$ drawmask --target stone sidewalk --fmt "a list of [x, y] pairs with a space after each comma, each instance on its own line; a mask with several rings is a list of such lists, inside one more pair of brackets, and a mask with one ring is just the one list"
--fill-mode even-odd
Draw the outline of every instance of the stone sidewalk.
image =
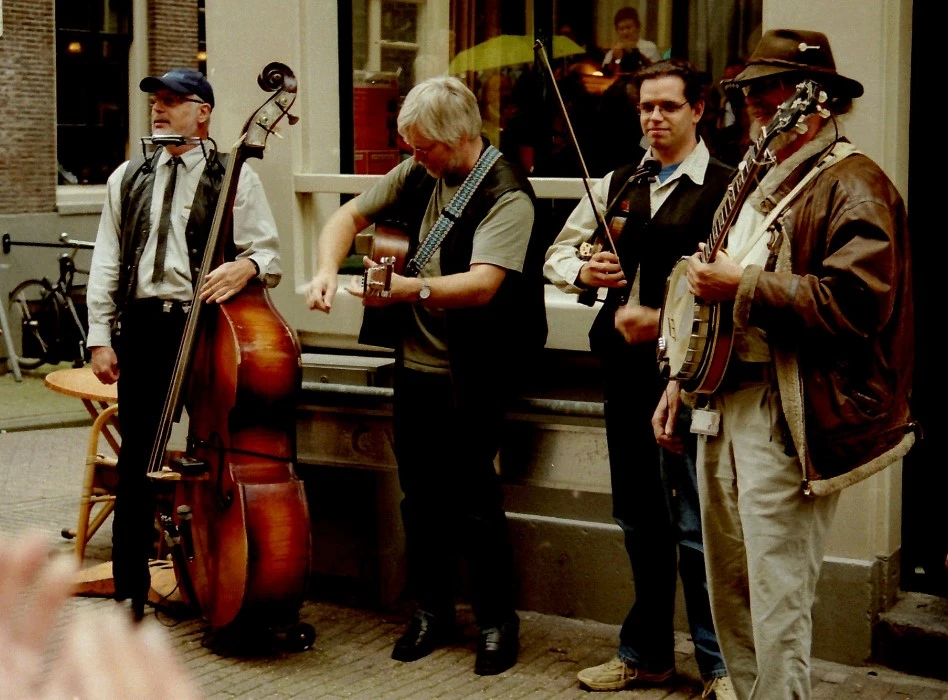
[[[614, 653], [618, 630], [616, 626], [522, 611], [522, 651], [518, 665], [496, 678], [473, 675], [475, 629], [468, 625], [464, 639], [416, 663], [404, 664], [390, 660], [389, 652], [405, 621], [403, 614], [347, 604], [330, 599], [317, 580], [301, 612], [301, 619], [317, 628], [317, 638], [311, 650], [296, 653], [279, 651], [267, 656], [246, 657], [218, 655], [206, 647], [206, 628], [200, 619], [178, 619], [148, 609], [165, 627], [183, 663], [207, 698], [590, 698], [575, 682], [577, 670], [606, 660]], [[75, 525], [88, 432], [87, 426], [20, 430], [1, 422], [11, 414], [2, 382], [13, 381], [10, 374], [0, 376], [0, 431], [0, 467], [0, 536], [13, 536], [30, 528], [46, 533], [58, 551], [70, 553], [73, 543], [60, 537], [60, 529]], [[813, 671], [814, 698], [853, 698], [948, 699], [948, 683], [899, 673], [877, 665], [847, 666], [815, 660]], [[609, 694], [616, 698], [698, 698], [701, 690], [691, 642], [685, 635], [677, 636], [678, 681], [670, 686]], [[61, 403], [46, 389], [18, 405], [19, 416], [47, 416], [39, 425], [67, 425], [81, 416], [82, 407], [75, 398], [73, 408]], [[111, 535], [109, 522], [90, 540], [85, 565], [89, 566], [109, 560]], [[78, 597], [71, 600], [63, 621], [80, 609], [98, 610], [115, 604], [103, 598]], [[49, 398], [58, 403], [46, 410], [39, 405]]]

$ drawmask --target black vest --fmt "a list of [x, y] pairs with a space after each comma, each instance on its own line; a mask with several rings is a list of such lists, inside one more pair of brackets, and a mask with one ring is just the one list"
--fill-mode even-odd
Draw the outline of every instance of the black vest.
[[[544, 346], [547, 334], [542, 267], [546, 248], [535, 219], [522, 272], [508, 271], [498, 291], [487, 305], [445, 310], [445, 325], [450, 368], [455, 382], [470, 386], [483, 382], [495, 387], [500, 379], [525, 371], [524, 363]], [[465, 272], [469, 269], [476, 228], [504, 193], [518, 190], [525, 192], [535, 204], [535, 195], [526, 175], [502, 156], [489, 171], [440, 247], [441, 275], [447, 275]], [[396, 222], [410, 233], [411, 248], [408, 256], [413, 255], [418, 242], [418, 231], [437, 182], [419, 164], [408, 173], [402, 197], [375, 219]], [[367, 307], [360, 341], [365, 342], [377, 317]], [[395, 305], [397, 324], [410, 322], [408, 305]]]
[[[118, 287], [115, 300], [117, 310], [120, 314], [134, 297], [140, 259], [146, 242], [151, 230], [151, 206], [155, 175], [154, 170], [161, 152], [161, 147], [149, 158], [138, 156], [130, 160], [122, 179], [120, 192], [121, 212], [119, 224], [120, 262]], [[210, 153], [213, 161], [205, 166], [193, 200], [189, 219], [186, 226], [186, 238], [191, 269], [192, 287], [196, 288], [202, 260], [218, 199], [228, 154]]]
[[[622, 268], [631, 281], [638, 270], [641, 305], [660, 309], [663, 305], [667, 277], [678, 260], [697, 251], [699, 242], [705, 242], [710, 233], [715, 211], [724, 196], [733, 173], [732, 168], [712, 158], [708, 165], [703, 185], [697, 185], [688, 177], [683, 177], [652, 219], [650, 215], [650, 187], [648, 182], [633, 185], [627, 194], [628, 218], [616, 245]], [[610, 289], [602, 308], [594, 321], [589, 333], [591, 349], [599, 355], [611, 352], [641, 355], [646, 361], [655, 362], [656, 350], [655, 343], [643, 343], [632, 348], [614, 328], [614, 314], [621, 302], [622, 290]], [[609, 201], [613, 199], [637, 166], [628, 165], [614, 171], [610, 184]]]

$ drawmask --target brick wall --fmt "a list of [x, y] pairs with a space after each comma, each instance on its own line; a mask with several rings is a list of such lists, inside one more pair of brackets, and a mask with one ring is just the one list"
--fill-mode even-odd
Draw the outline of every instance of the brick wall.
[[54, 0], [2, 0], [3, 34], [0, 38], [0, 153], [0, 214], [55, 211], [56, 177], [56, 122], [54, 14]]
[[[56, 212], [57, 161], [56, 146], [55, 41], [54, 0], [2, 0], [3, 34], [0, 38], [0, 177], [0, 215]], [[149, 74], [159, 74], [174, 66], [197, 66], [197, 0], [149, 0]]]
[[197, 0], [152, 0], [149, 4], [149, 75], [159, 75], [173, 67], [185, 66], [197, 68], [198, 32], [198, 11]]

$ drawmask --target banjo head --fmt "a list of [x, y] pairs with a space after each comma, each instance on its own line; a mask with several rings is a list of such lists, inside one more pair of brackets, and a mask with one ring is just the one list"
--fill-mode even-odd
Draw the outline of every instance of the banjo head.
[[688, 258], [682, 258], [675, 266], [667, 279], [665, 301], [662, 309], [659, 344], [659, 368], [668, 378], [680, 381], [689, 381], [698, 374], [703, 364], [707, 349], [710, 329], [715, 306], [698, 303], [688, 288], [686, 276]]

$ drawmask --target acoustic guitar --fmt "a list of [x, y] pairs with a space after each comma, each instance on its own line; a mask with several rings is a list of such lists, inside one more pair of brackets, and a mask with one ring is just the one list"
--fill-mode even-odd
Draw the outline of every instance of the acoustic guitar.
[[375, 295], [387, 297], [390, 293], [392, 274], [403, 274], [410, 247], [409, 237], [405, 231], [394, 224], [388, 223], [377, 223], [371, 236], [371, 245], [367, 256], [378, 264], [370, 268], [366, 268], [363, 275], [363, 292], [367, 295]]
[[[732, 347], [732, 316], [733, 302], [706, 302], [690, 294], [686, 276], [690, 257], [683, 257], [675, 265], [666, 281], [665, 296], [660, 319], [660, 335], [658, 341], [658, 364], [663, 376], [678, 381], [686, 391], [705, 394], [714, 392], [720, 385], [729, 361]], [[701, 254], [703, 262], [710, 263], [723, 246], [727, 233], [733, 226], [741, 207], [759, 180], [776, 162], [768, 147], [775, 137], [794, 128], [803, 133], [807, 128], [800, 120], [805, 116], [818, 111], [826, 118], [830, 115], [822, 106], [828, 97], [814, 81], [804, 81], [797, 86], [797, 91], [779, 107], [775, 115], [747, 151], [715, 215], [711, 233]]]

